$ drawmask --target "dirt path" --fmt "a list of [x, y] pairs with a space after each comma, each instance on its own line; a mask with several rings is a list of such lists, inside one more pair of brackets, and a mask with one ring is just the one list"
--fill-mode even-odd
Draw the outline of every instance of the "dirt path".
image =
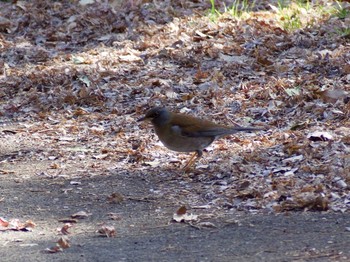
[[[113, 174], [107, 176], [80, 180], [80, 186], [71, 186], [68, 179], [33, 178], [26, 180], [11, 177], [3, 178], [0, 188], [2, 197], [1, 210], [10, 216], [33, 220], [37, 225], [32, 232], [21, 232], [11, 231], [1, 232], [1, 261], [207, 261], [350, 261], [350, 251], [349, 214], [309, 212], [305, 213], [301, 212], [275, 215], [271, 214], [250, 215], [245, 212], [205, 210], [192, 210], [212, 226], [199, 228], [188, 224], [171, 222], [175, 207], [164, 198], [160, 198], [155, 194], [150, 194], [150, 189], [158, 187], [151, 181], [146, 181], [136, 174], [126, 173], [121, 175]], [[57, 254], [48, 254], [45, 249], [53, 246], [59, 237], [57, 230], [63, 226], [57, 219], [68, 217], [81, 209], [91, 213], [90, 217], [78, 221], [70, 230], [71, 247]], [[113, 238], [99, 237], [96, 231], [103, 222], [116, 228], [117, 235]], [[107, 203], [106, 196], [112, 192], [119, 192], [135, 198], [125, 200], [118, 204]], [[118, 221], [108, 220], [108, 213], [117, 213]], [[144, 196], [149, 195], [148, 199], [136, 200], [136, 196]]]

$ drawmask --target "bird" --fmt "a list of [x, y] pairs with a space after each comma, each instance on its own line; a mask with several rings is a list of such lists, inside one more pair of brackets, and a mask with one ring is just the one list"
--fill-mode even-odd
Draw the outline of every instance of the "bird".
[[264, 130], [260, 128], [234, 126], [228, 126], [217, 124], [213, 122], [185, 114], [171, 112], [165, 107], [154, 107], [147, 111], [145, 115], [137, 120], [137, 122], [149, 120], [153, 125], [157, 136], [164, 146], [171, 150], [178, 152], [195, 152], [193, 154], [183, 169], [185, 172], [189, 171], [191, 167], [203, 154], [203, 150], [211, 144], [217, 139], [223, 136], [230, 135], [242, 131], [255, 131]]

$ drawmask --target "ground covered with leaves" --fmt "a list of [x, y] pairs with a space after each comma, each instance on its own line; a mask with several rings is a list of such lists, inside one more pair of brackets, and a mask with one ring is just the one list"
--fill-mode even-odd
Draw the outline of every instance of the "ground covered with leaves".
[[[318, 1], [313, 6], [303, 7], [291, 4], [283, 8], [274, 1], [261, 1], [239, 16], [210, 13], [210, 1], [168, 1], [96, 1], [16, 1], [12, 3], [1, 2], [0, 27], [0, 161], [0, 232], [9, 261], [28, 261], [20, 253], [30, 254], [34, 262], [37, 257], [51, 255], [58, 261], [81, 258], [87, 261], [111, 261], [107, 258], [131, 261], [149, 258], [156, 260], [172, 259], [232, 261], [232, 257], [249, 261], [289, 258], [349, 260], [350, 158], [350, 5], [345, 2]], [[149, 125], [136, 122], [150, 107], [158, 105], [224, 124], [263, 127], [266, 131], [239, 134], [219, 140], [209, 147], [190, 173], [184, 174], [181, 170], [189, 155], [170, 152], [160, 143]], [[221, 10], [225, 6], [223, 1], [215, 7]], [[296, 16], [300, 28], [292, 28], [295, 24]], [[316, 238], [315, 247], [309, 243]], [[116, 255], [115, 244], [120, 248]], [[97, 257], [103, 252], [107, 257]]]

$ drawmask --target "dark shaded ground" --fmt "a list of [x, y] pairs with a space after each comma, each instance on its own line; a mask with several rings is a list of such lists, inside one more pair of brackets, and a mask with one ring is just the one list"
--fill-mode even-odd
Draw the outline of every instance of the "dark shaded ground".
[[[44, 178], [25, 180], [8, 177], [2, 179], [1, 196], [7, 199], [1, 203], [3, 213], [24, 219], [32, 219], [37, 225], [33, 232], [19, 232], [11, 231], [1, 232], [1, 261], [350, 261], [349, 214], [331, 213], [296, 212], [276, 215], [270, 214], [253, 215], [242, 212], [227, 210], [212, 210], [208, 212], [204, 210], [191, 210], [216, 227], [205, 228], [197, 228], [188, 224], [171, 222], [174, 206], [171, 201], [149, 193], [152, 188], [157, 187], [154, 183], [157, 178], [144, 178], [139, 174], [130, 173], [126, 175], [115, 174], [82, 180], [80, 186], [71, 186], [69, 180], [60, 178], [52, 179]], [[58, 254], [48, 254], [43, 250], [54, 245], [58, 238], [56, 228], [60, 228], [64, 224], [56, 221], [80, 210], [91, 212], [91, 216], [78, 222], [70, 230], [71, 247]], [[117, 233], [115, 238], [98, 237], [96, 231], [102, 222], [115, 226]], [[117, 204], [108, 203], [105, 198], [112, 192], [119, 192], [126, 196], [133, 196]], [[117, 213], [121, 220], [111, 221], [106, 217], [109, 212]], [[146, 195], [150, 197], [137, 199]], [[207, 215], [211, 212], [216, 216]]]

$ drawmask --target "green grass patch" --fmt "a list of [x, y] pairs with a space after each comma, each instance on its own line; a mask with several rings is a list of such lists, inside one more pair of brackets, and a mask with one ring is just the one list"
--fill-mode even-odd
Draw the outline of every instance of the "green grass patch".
[[[320, 21], [324, 21], [333, 16], [343, 19], [349, 16], [350, 12], [349, 8], [344, 8], [341, 2], [327, 2], [303, 0], [278, 0], [276, 6], [270, 5], [272, 10], [269, 13], [271, 19], [275, 20], [278, 25], [285, 30], [291, 32], [300, 29], [317, 25]], [[221, 11], [217, 8], [215, 0], [210, 0], [211, 6], [209, 13], [210, 19], [215, 22], [223, 15], [228, 15], [236, 19], [245, 19], [253, 16], [253, 10], [257, 1], [241, 0], [237, 0], [233, 1], [232, 5], [226, 7]]]
[[237, 19], [240, 18], [251, 11], [255, 5], [255, 1], [243, 0], [234, 0], [231, 6], [225, 6], [223, 12], [220, 12], [216, 7], [216, 1], [214, 0], [210, 0], [211, 4], [211, 9], [209, 15], [211, 20], [215, 21], [216, 20], [222, 15], [224, 14], [228, 14], [233, 17]]

